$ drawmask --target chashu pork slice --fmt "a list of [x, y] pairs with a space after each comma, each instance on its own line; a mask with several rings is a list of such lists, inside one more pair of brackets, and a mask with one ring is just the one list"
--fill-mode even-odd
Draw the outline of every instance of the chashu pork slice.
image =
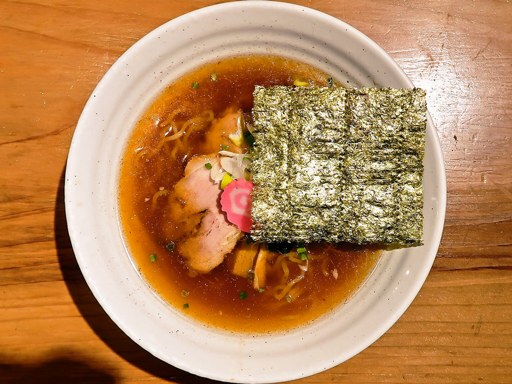
[[197, 156], [191, 159], [185, 168], [184, 177], [176, 184], [171, 202], [171, 213], [170, 217], [180, 228], [181, 238], [177, 246], [179, 253], [184, 257], [189, 268], [200, 273], [208, 273], [224, 261], [225, 256], [233, 250], [242, 233], [236, 226], [228, 222], [220, 208], [220, 196], [221, 190], [218, 183], [214, 182], [210, 176], [210, 171], [205, 165], [209, 163], [216, 169], [220, 168], [218, 155], [209, 155], [207, 156]]

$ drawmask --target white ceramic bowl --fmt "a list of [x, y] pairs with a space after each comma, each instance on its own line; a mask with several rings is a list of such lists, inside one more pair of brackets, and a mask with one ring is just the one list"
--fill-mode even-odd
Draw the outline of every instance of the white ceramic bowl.
[[284, 381], [311, 375], [337, 365], [363, 350], [388, 330], [409, 306], [421, 287], [435, 258], [444, 222], [446, 186], [442, 157], [435, 130], [429, 118], [427, 130], [424, 182], [424, 213], [425, 221], [424, 246], [385, 253], [374, 272], [348, 303], [310, 325], [287, 332], [265, 335], [236, 334], [210, 328], [186, 318], [159, 298], [137, 272], [124, 242], [118, 218], [117, 196], [119, 167], [125, 144], [138, 118], [163, 88], [179, 76], [202, 63], [222, 57], [242, 54], [265, 53], [286, 56], [312, 64], [353, 86], [412, 87], [411, 83], [394, 61], [370, 39], [340, 20], [311, 9], [282, 3], [257, 1], [230, 3], [204, 8], [170, 21], [141, 39], [116, 62], [97, 86], [85, 107], [74, 134], [67, 165], [65, 191], [67, 221], [75, 255], [86, 280], [97, 299], [116, 324], [137, 343], [157, 357], [179, 368], [201, 376], [224, 381], [258, 383]]

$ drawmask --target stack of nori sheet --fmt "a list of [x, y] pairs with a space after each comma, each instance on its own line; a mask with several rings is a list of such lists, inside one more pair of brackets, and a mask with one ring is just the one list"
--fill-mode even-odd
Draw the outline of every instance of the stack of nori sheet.
[[426, 119], [425, 91], [418, 89], [347, 89], [335, 87], [324, 88], [275, 86], [270, 88], [256, 87], [254, 94], [253, 118], [255, 143], [252, 162], [253, 183], [252, 210], [253, 227], [250, 235], [255, 241], [308, 243], [316, 241], [410, 245], [421, 244], [423, 225], [423, 189], [422, 182]]

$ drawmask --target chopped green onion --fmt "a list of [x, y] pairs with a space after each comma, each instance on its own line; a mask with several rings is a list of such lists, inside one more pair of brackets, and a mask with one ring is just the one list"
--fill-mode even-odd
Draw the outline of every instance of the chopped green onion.
[[258, 291], [259, 293], [263, 293], [265, 290], [265, 288], [259, 288]]
[[211, 170], [212, 168], [212, 164], [208, 162], [209, 163], [205, 163], [205, 167], [206, 169]]
[[303, 261], [308, 259], [308, 252], [306, 248], [302, 246], [297, 248], [297, 253], [301, 261], [302, 259]]
[[184, 303], [183, 306], [184, 309], [188, 309], [189, 308], [189, 304], [188, 303]]
[[241, 291], [239, 297], [240, 295], [240, 299], [245, 300], [248, 296], [247, 292], [245, 291]]
[[199, 83], [196, 81], [191, 84], [192, 89], [197, 90], [199, 87]]
[[172, 241], [168, 242], [165, 246], [166, 250], [170, 252], [173, 252], [175, 248], [175, 243]]
[[217, 81], [217, 75], [214, 71], [213, 73], [211, 73], [210, 77], [212, 81]]
[[226, 151], [230, 148], [229, 147], [228, 145], [222, 144], [221, 146], [221, 150]]
[[151, 262], [153, 263], [157, 261], [157, 257], [156, 253], [151, 253], [149, 256], [150, 263]]

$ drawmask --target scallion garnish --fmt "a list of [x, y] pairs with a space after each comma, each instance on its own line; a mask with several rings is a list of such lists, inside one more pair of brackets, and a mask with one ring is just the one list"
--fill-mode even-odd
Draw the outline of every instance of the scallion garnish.
[[247, 292], [245, 291], [241, 291], [239, 295], [240, 297], [240, 299], [245, 300], [248, 296]]
[[184, 303], [183, 306], [184, 309], [188, 309], [189, 308], [189, 304], [188, 303]]
[[217, 75], [214, 71], [213, 73], [211, 73], [210, 77], [212, 81], [217, 81]]
[[157, 261], [157, 257], [156, 253], [151, 253], [149, 256], [150, 263], [151, 262], [153, 263]]
[[194, 81], [191, 85], [192, 89], [197, 90], [199, 87], [199, 83], [196, 81]]
[[205, 167], [206, 169], [211, 170], [212, 168], [212, 164], [208, 162], [209, 163], [205, 163]]
[[306, 248], [302, 246], [297, 248], [297, 253], [301, 261], [302, 259], [303, 261], [308, 259], [308, 252]]

